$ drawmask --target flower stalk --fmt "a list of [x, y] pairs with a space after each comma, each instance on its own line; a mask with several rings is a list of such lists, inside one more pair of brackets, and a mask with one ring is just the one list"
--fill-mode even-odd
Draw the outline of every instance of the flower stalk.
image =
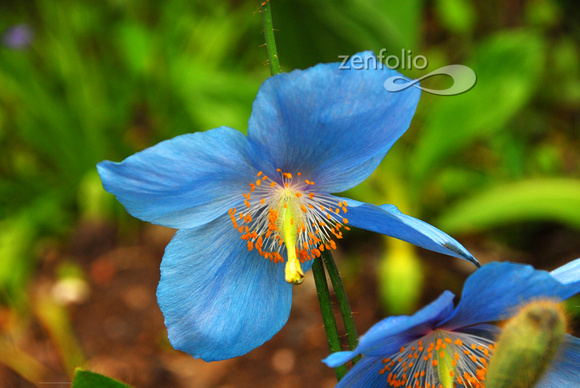
[[[333, 286], [338, 302], [347, 335], [348, 344], [350, 350], [354, 350], [358, 344], [358, 336], [349, 301], [338, 269], [330, 251], [326, 250], [322, 253], [322, 258], [324, 262]], [[352, 359], [353, 366], [360, 358], [360, 355]]]
[[[333, 308], [331, 302], [325, 271], [322, 260], [319, 256], [313, 261], [312, 269], [316, 287], [324, 325], [325, 330], [331, 354], [342, 350]], [[345, 365], [342, 365], [335, 368], [335, 372], [338, 382], [347, 374], [347, 369]]]
[[258, 0], [260, 7], [260, 11], [262, 16], [264, 37], [265, 37], [265, 43], [267, 51], [268, 61], [269, 66], [271, 75], [273, 76], [281, 72], [279, 62], [276, 45], [273, 26], [270, 4], [270, 0]]

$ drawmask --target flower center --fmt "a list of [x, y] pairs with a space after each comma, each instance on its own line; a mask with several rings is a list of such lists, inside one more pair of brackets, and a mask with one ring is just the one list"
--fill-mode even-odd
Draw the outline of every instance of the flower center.
[[302, 180], [300, 171], [296, 175], [278, 170], [279, 176], [274, 181], [260, 171], [255, 182], [249, 184], [250, 192], [244, 194], [244, 205], [242, 209], [232, 208], [229, 212], [233, 226], [241, 234], [241, 238], [247, 241], [248, 251], [256, 249], [262, 256], [274, 262], [284, 262], [284, 251], [287, 257], [286, 268], [286, 281], [295, 284], [301, 284], [304, 275], [299, 264], [320, 256], [323, 250], [337, 249], [333, 238], [342, 239], [341, 228], [350, 229], [344, 225], [349, 222], [344, 216], [347, 212], [347, 201], [337, 202], [335, 198], [327, 194], [318, 192], [314, 189], [315, 183], [306, 179]]
[[388, 373], [387, 382], [389, 387], [411, 387], [438, 388], [460, 386], [483, 388], [489, 361], [492, 357], [495, 346], [494, 342], [488, 339], [474, 335], [437, 329], [429, 334], [401, 348], [399, 352], [383, 360], [384, 366], [379, 373], [383, 374]]

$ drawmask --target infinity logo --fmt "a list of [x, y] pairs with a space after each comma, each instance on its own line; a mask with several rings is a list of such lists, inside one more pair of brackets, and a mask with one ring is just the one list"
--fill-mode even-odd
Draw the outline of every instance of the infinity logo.
[[[442, 67], [415, 80], [410, 80], [401, 76], [394, 76], [387, 79], [384, 84], [385, 90], [392, 92], [398, 92], [406, 89], [410, 87], [415, 87], [431, 94], [447, 96], [456, 95], [463, 93], [469, 90], [475, 85], [477, 78], [475, 72], [470, 68], [463, 65], [456, 64]], [[438, 75], [445, 75], [451, 77], [453, 80], [453, 85], [447, 89], [439, 90], [420, 87], [419, 82], [430, 77], [436, 76]]]

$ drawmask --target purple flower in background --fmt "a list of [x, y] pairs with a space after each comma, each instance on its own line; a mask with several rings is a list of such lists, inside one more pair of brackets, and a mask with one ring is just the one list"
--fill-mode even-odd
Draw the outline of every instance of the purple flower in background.
[[14, 49], [23, 49], [29, 46], [32, 41], [34, 35], [32, 29], [28, 25], [24, 24], [21, 24], [10, 27], [4, 33], [2, 37], [2, 44], [7, 47]]

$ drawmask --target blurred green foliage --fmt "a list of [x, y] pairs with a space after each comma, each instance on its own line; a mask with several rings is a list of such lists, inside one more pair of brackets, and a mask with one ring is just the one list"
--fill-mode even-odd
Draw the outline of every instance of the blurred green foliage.
[[125, 384], [113, 379], [103, 375], [81, 369], [77, 369], [75, 372], [74, 379], [72, 383], [72, 388], [129, 388], [129, 386]]
[[[26, 298], [26, 285], [34, 272], [39, 238], [45, 237], [65, 238], [79, 221], [126, 223], [129, 218], [114, 198], [102, 190], [94, 165], [105, 158], [117, 161], [156, 142], [187, 132], [201, 131], [226, 125], [246, 132], [252, 102], [260, 84], [268, 75], [257, 2], [236, 0], [218, 2], [173, 0], [37, 1], [0, 3], [0, 32], [22, 22], [32, 29], [34, 37], [30, 46], [19, 50], [0, 45], [0, 302], [14, 304]], [[580, 226], [578, 176], [580, 89], [580, 6], [573, 0], [532, 0], [515, 2], [460, 0], [419, 1], [345, 0], [330, 2], [271, 0], [281, 63], [285, 71], [337, 60], [339, 56], [369, 49], [399, 56], [402, 49], [428, 57], [429, 65], [424, 71], [400, 69], [405, 74], [417, 78], [446, 64], [459, 63], [473, 67], [479, 79], [475, 87], [462, 95], [446, 97], [424, 94], [411, 128], [372, 177], [352, 192], [352, 196], [379, 204], [391, 202], [410, 214], [434, 223], [460, 238], [463, 233], [488, 233], [498, 226], [524, 222], [553, 221], [577, 231]], [[423, 278], [416, 248], [387, 243], [378, 274], [386, 307], [397, 312], [410, 311], [420, 295]], [[404, 277], [409, 281], [404, 288], [393, 289], [387, 279]], [[426, 87], [445, 87], [445, 81], [435, 78], [424, 81]]]
[[262, 71], [263, 56], [260, 47], [260, 21], [251, 5], [209, 4], [202, 2], [166, 1], [162, 7], [156, 2], [57, 2], [37, 1], [24, 4], [2, 2], [0, 31], [23, 22], [32, 29], [34, 37], [30, 47], [18, 50], [0, 46], [0, 175], [0, 220], [3, 232], [0, 238], [0, 299], [6, 301], [18, 298], [34, 266], [33, 251], [35, 238], [45, 235], [63, 236], [74, 227], [78, 219], [113, 220], [125, 217], [124, 212], [102, 188], [95, 170], [95, 164], [104, 159], [120, 160], [132, 153], [161, 140], [181, 134], [224, 125], [244, 129], [251, 109], [251, 103], [260, 83], [268, 74]]

